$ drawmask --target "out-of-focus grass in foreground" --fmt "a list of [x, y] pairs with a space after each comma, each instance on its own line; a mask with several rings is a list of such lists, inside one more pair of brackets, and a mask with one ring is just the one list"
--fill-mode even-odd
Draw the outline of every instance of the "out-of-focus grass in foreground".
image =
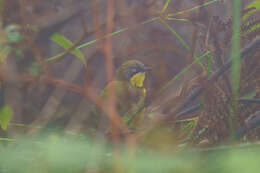
[[137, 147], [135, 153], [129, 153], [129, 151], [122, 146], [117, 148], [116, 150], [101, 142], [95, 143], [86, 138], [83, 139], [52, 137], [44, 140], [35, 140], [29, 139], [10, 143], [2, 144], [0, 148], [0, 172], [7, 173], [31, 173], [36, 172], [71, 173], [86, 172], [90, 171], [99, 172], [152, 172], [156, 173], [161, 172], [190, 172], [198, 173], [211, 172], [220, 172], [225, 173], [238, 172], [258, 172], [260, 160], [259, 156], [260, 152], [260, 149], [256, 148], [237, 149], [216, 151], [210, 152], [205, 155], [194, 151], [189, 151], [161, 153], [146, 149]]

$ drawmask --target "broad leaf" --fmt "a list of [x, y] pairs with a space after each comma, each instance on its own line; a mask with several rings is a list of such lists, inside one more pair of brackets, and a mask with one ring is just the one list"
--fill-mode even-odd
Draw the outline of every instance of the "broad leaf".
[[243, 20], [245, 20], [250, 16], [255, 13], [255, 12], [260, 10], [260, 0], [254, 0], [254, 1], [246, 6], [245, 9], [254, 8], [254, 9], [249, 11], [243, 15]]
[[[74, 46], [73, 43], [64, 36], [58, 33], [55, 33], [51, 35], [50, 39], [65, 49], [69, 49]], [[77, 48], [76, 48], [72, 50], [71, 49], [71, 53], [80, 59], [85, 66], [86, 66], [86, 61], [84, 56], [82, 52]]]

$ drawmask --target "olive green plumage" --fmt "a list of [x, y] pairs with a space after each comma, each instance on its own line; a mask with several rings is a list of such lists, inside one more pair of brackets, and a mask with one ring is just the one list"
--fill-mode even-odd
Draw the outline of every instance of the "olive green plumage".
[[[122, 116], [125, 122], [129, 121], [131, 118], [131, 126], [135, 126], [135, 123], [139, 115], [136, 115], [137, 112], [144, 112], [140, 110], [145, 102], [146, 91], [143, 85], [148, 68], [141, 62], [136, 60], [129, 60], [122, 64], [116, 71], [115, 80], [107, 84], [107, 85], [101, 93], [100, 96], [106, 106], [109, 96], [111, 87], [113, 87], [115, 92], [116, 100], [116, 109], [119, 115]], [[100, 110], [98, 110], [99, 114], [103, 115]], [[132, 124], [132, 119], [134, 120]]]

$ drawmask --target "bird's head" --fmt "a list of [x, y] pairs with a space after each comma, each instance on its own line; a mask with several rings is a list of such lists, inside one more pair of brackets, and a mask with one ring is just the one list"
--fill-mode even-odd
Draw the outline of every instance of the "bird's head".
[[126, 81], [130, 82], [130, 83], [132, 86], [140, 88], [143, 87], [143, 83], [145, 79], [146, 75], [146, 72], [151, 69], [150, 68], [145, 66], [144, 64], [139, 61], [135, 60], [131, 60], [124, 62], [118, 69], [116, 73], [116, 78], [117, 80]]

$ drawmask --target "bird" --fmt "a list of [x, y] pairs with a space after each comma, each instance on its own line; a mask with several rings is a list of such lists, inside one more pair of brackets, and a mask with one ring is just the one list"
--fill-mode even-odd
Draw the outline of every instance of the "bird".
[[[144, 106], [146, 95], [146, 90], [144, 86], [144, 82], [146, 77], [146, 73], [151, 69], [138, 60], [128, 60], [120, 65], [117, 69], [115, 76], [113, 81], [108, 82], [104, 89], [100, 91], [99, 96], [103, 103], [103, 108], [108, 104], [110, 92], [111, 87], [114, 87], [115, 93], [115, 100], [116, 110], [118, 114], [122, 117], [123, 121], [131, 130], [135, 130], [139, 122], [141, 123], [142, 117], [144, 110]], [[97, 105], [92, 105], [89, 109], [88, 115], [84, 121], [82, 122], [87, 131], [87, 134], [91, 136], [100, 136], [96, 134], [101, 134], [101, 135], [110, 133], [109, 125], [109, 121], [104, 110]], [[73, 114], [68, 113], [66, 114], [59, 117], [61, 118], [54, 119], [46, 124], [48, 125], [43, 128], [42, 132], [49, 134], [47, 131], [51, 132], [56, 131], [63, 133], [64, 129], [67, 125]]]
[[[144, 113], [143, 106], [145, 102], [146, 94], [146, 90], [144, 86], [144, 82], [147, 74], [147, 72], [151, 70], [151, 68], [146, 66], [141, 62], [137, 60], [128, 60], [120, 65], [116, 71], [114, 80], [108, 83], [105, 87], [100, 93], [100, 97], [104, 103], [104, 107], [107, 104], [110, 92], [109, 92], [112, 86], [115, 92], [115, 100], [116, 110], [118, 114], [122, 117], [125, 124], [129, 126], [129, 128], [135, 128], [137, 125], [139, 120], [141, 120], [140, 114]], [[98, 124], [104, 128], [108, 122], [104, 115], [102, 118], [104, 121]], [[102, 115], [106, 112], [100, 110], [100, 108], [97, 108], [97, 114]]]

